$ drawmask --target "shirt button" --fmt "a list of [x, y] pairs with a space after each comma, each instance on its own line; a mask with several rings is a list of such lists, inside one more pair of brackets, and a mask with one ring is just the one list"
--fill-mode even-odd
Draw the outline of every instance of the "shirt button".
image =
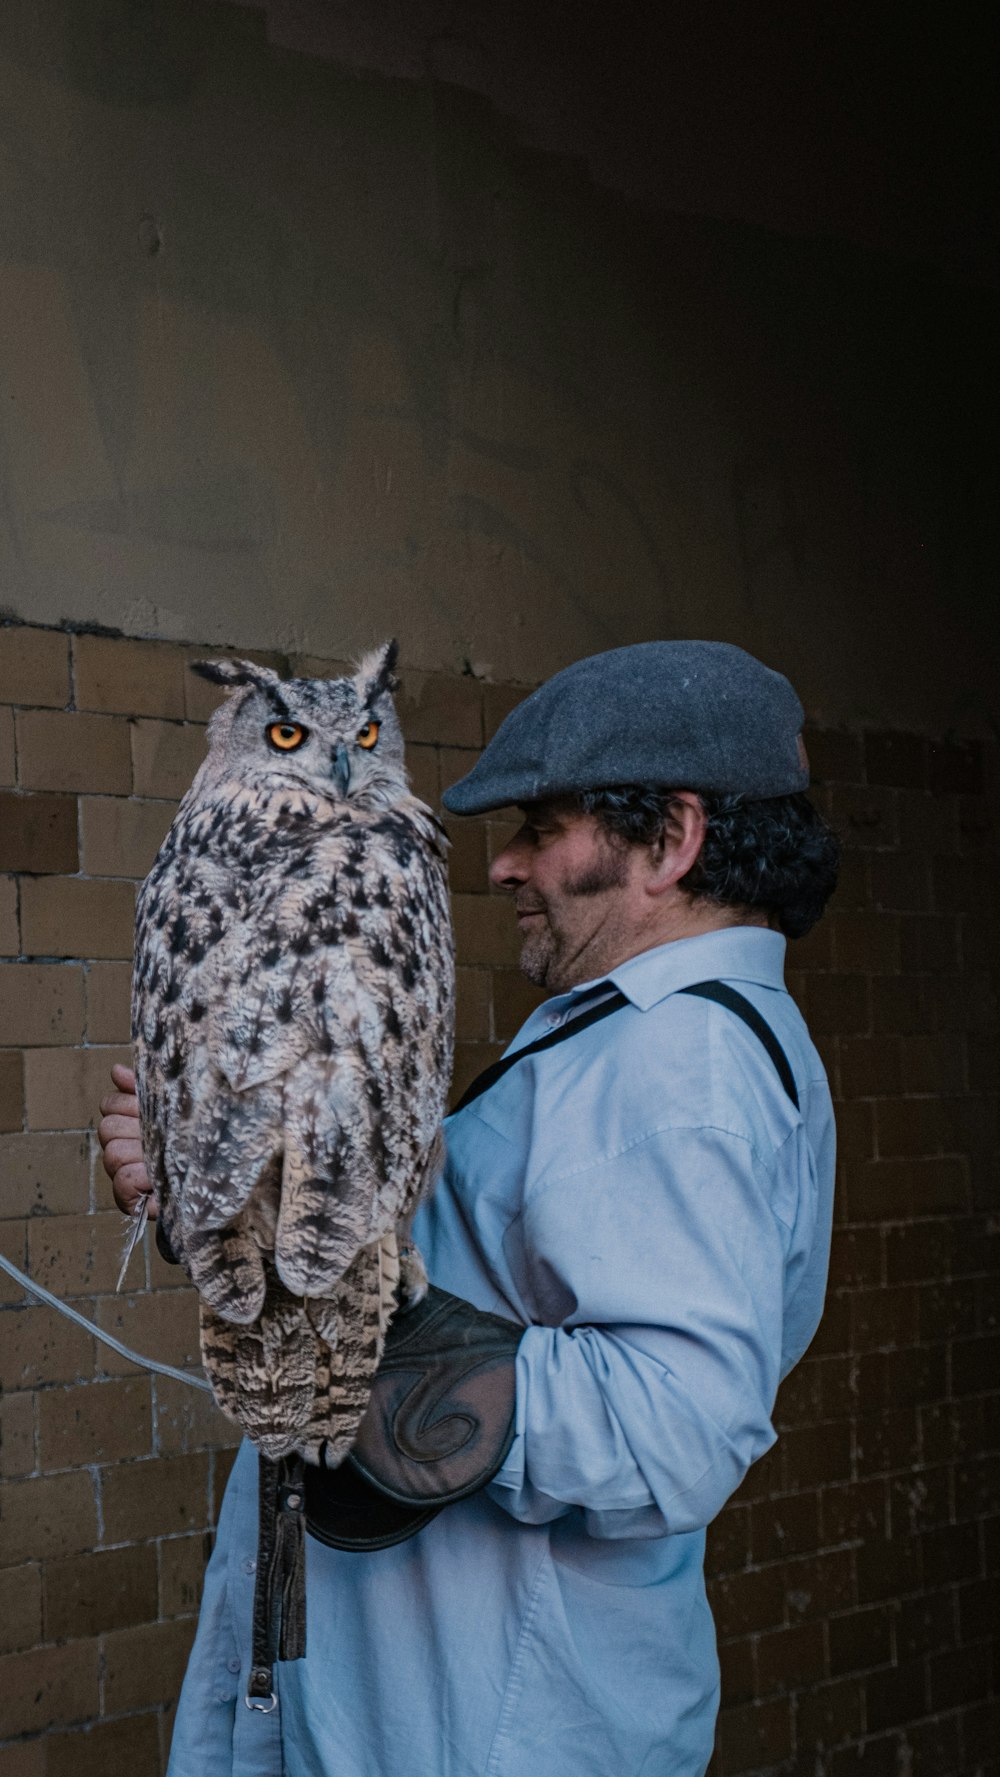
[[257, 1564], [255, 1559], [246, 1556], [241, 1563], [243, 1572], [248, 1575], [253, 1575], [256, 1571]]
[[228, 1670], [233, 1674], [239, 1674], [241, 1667], [241, 1663], [239, 1657], [233, 1657], [228, 1660], [227, 1665]]
[[547, 1015], [546, 1022], [549, 1028], [553, 1029], [559, 1026], [562, 1021], [562, 1013], [551, 1013]]

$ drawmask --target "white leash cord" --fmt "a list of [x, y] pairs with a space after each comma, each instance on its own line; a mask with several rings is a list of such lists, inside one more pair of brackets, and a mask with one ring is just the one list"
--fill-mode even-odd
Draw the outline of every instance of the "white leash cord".
[[8, 1259], [0, 1253], [0, 1268], [29, 1293], [83, 1328], [99, 1341], [133, 1364], [206, 1392], [212, 1392], [210, 1383], [204, 1378], [136, 1353], [39, 1284], [33, 1281]]

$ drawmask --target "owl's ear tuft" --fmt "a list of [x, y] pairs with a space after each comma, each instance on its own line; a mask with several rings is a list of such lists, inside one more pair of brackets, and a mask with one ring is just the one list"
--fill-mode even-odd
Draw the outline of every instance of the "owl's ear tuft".
[[394, 673], [399, 651], [398, 642], [394, 637], [382, 647], [367, 654], [359, 661], [357, 675], [364, 683], [363, 701], [373, 704], [379, 697], [396, 691], [399, 682]]
[[247, 660], [235, 659], [221, 659], [215, 661], [207, 660], [190, 663], [190, 670], [209, 682], [233, 688], [252, 684], [262, 689], [272, 687], [280, 682], [277, 675], [270, 669]]

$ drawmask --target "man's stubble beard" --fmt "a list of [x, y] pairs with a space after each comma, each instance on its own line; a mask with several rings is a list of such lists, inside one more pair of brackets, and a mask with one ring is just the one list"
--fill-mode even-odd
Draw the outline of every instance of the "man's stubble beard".
[[[545, 914], [545, 923], [538, 931], [528, 931], [523, 935], [519, 969], [532, 984], [555, 993], [565, 991], [588, 977], [587, 965], [579, 975], [574, 967], [575, 956], [566, 956], [566, 937], [560, 939], [550, 922], [548, 904], [544, 903], [538, 910]], [[567, 878], [561, 885], [560, 898], [570, 901], [592, 897], [624, 885], [628, 874], [626, 849], [606, 842], [601, 858], [573, 877]], [[568, 967], [568, 977], [563, 979], [560, 974], [563, 967]]]

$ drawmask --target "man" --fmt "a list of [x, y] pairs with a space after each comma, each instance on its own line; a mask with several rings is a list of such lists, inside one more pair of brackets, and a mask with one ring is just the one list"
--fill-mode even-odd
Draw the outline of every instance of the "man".
[[[522, 939], [522, 969], [551, 995], [510, 1046], [520, 1057], [449, 1119], [447, 1169], [416, 1230], [433, 1283], [525, 1326], [516, 1355], [517, 1436], [487, 1489], [448, 1507], [412, 1539], [376, 1553], [344, 1554], [309, 1540], [308, 1658], [278, 1667], [278, 1706], [270, 1715], [244, 1709], [256, 1538], [255, 1455], [244, 1446], [230, 1482], [175, 1733], [170, 1777], [661, 1777], [701, 1777], [711, 1755], [719, 1673], [703, 1578], [705, 1528], [772, 1440], [775, 1389], [816, 1331], [825, 1286], [833, 1183], [833, 1123], [824, 1070], [781, 979], [785, 941], [814, 923], [836, 881], [836, 842], [802, 794], [807, 782], [801, 708], [789, 684], [735, 647], [704, 643], [650, 643], [583, 660], [546, 683], [511, 714], [473, 770], [444, 796], [459, 815], [517, 803], [524, 823], [490, 869], [494, 885], [511, 891]], [[120, 1208], [129, 1209], [145, 1185], [125, 1070], [100, 1133]]]

